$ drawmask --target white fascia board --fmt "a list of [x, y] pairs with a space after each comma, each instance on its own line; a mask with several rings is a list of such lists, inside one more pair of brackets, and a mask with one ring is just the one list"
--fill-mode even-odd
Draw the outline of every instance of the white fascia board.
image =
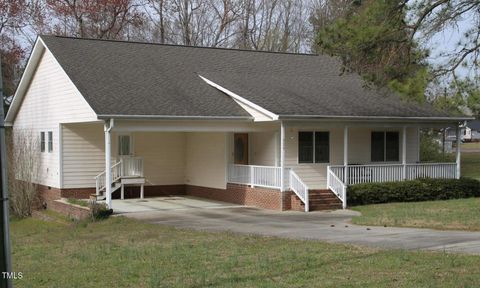
[[412, 117], [390, 116], [349, 116], [315, 115], [279, 115], [279, 118], [285, 120], [317, 120], [319, 121], [336, 119], [334, 120], [344, 120], [351, 121], [349, 120], [376, 121], [380, 120], [385, 121], [396, 121], [400, 120], [411, 121], [435, 121], [444, 122], [455, 121], [453, 122], [471, 120], [476, 118], [468, 116], [452, 117]]
[[19, 83], [16, 90], [5, 119], [5, 126], [12, 126], [15, 116], [19, 109], [22, 102], [24, 96], [27, 90], [33, 76], [35, 72], [40, 59], [43, 54], [45, 47], [44, 42], [40, 41], [40, 37], [38, 37], [35, 44], [31, 54], [28, 60], [26, 67]]
[[[278, 115], [250, 101], [231, 91], [223, 87], [204, 77], [200, 75], [197, 75], [209, 85], [221, 91], [234, 99], [237, 103], [242, 104], [256, 111], [261, 114], [265, 115], [269, 120], [261, 119], [256, 119], [253, 121], [269, 121], [278, 120]], [[241, 105], [239, 105], [254, 117], [258, 118], [250, 112]]]

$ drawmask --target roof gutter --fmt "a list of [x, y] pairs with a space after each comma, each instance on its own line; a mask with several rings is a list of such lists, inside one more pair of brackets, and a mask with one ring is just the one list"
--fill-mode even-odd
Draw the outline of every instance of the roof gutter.
[[236, 120], [253, 121], [253, 117], [249, 116], [183, 116], [161, 115], [126, 115], [104, 114], [99, 114], [96, 118], [103, 120], [112, 118], [129, 120]]
[[413, 121], [437, 121], [441, 122], [458, 121], [464, 121], [473, 120], [476, 118], [467, 116], [451, 117], [412, 117], [390, 116], [342, 116], [320, 115], [279, 115], [279, 119], [284, 120], [346, 120], [346, 121], [350, 120], [379, 121], [377, 120], [390, 121], [396, 121], [400, 120]]

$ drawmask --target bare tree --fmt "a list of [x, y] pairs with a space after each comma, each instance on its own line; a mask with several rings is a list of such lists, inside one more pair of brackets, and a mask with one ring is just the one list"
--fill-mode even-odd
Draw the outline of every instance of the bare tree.
[[[430, 0], [413, 2], [410, 7], [411, 13], [410, 26], [412, 39], [423, 40], [428, 41], [431, 37], [447, 28], [450, 28], [463, 34], [456, 44], [454, 49], [440, 53], [437, 62], [434, 73], [436, 77], [451, 74], [455, 80], [457, 68], [462, 67], [470, 67], [478, 74], [480, 54], [480, 1], [476, 0]], [[458, 29], [461, 25], [462, 29]]]
[[38, 203], [38, 196], [37, 187], [39, 166], [40, 162], [39, 155], [39, 141], [31, 129], [17, 129], [13, 131], [10, 130], [10, 142], [8, 146], [9, 164], [10, 170], [9, 181], [10, 201], [12, 213], [18, 217], [26, 217], [31, 216], [33, 210]]
[[144, 20], [144, 15], [137, 9], [141, 4], [137, 3], [132, 0], [96, 0], [92, 1], [72, 0], [46, 0], [47, 7], [52, 15], [57, 19], [54, 25], [53, 31], [57, 34], [81, 37], [89, 37], [103, 39], [125, 39], [127, 34], [126, 31], [129, 25], [136, 26], [141, 26]]

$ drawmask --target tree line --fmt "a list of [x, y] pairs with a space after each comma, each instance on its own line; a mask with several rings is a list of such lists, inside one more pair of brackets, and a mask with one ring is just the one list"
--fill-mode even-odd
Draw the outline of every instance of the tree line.
[[[480, 101], [478, 65], [480, 46], [480, 2], [476, 0], [428, 0], [418, 1], [396, 0], [60, 0], [0, 0], [0, 48], [6, 95], [12, 95], [37, 34], [51, 34], [67, 36], [201, 46], [288, 52], [308, 52], [323, 53], [339, 57], [345, 65], [344, 74], [354, 70], [364, 76], [366, 82], [398, 92], [408, 101], [431, 102], [441, 108], [456, 112], [480, 113]], [[450, 50], [434, 54], [430, 40], [447, 29], [461, 34]]]

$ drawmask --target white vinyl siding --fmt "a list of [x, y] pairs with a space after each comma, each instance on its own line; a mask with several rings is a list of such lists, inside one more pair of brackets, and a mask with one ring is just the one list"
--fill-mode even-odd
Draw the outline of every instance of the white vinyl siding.
[[70, 124], [62, 125], [63, 159], [63, 188], [87, 188], [95, 187], [95, 182], [94, 177], [104, 170], [105, 165], [104, 142], [104, 137], [103, 124]]
[[185, 184], [223, 189], [227, 188], [226, 187], [226, 133], [187, 133], [186, 158], [186, 175]]
[[[105, 170], [104, 139], [103, 124], [65, 124], [63, 128], [63, 176], [64, 174], [63, 188], [80, 188], [95, 187], [95, 182], [94, 177]], [[139, 132], [130, 134], [134, 142], [134, 156], [144, 157], [144, 175], [147, 181], [147, 185], [172, 185], [184, 183], [185, 163], [185, 133], [160, 133]], [[119, 160], [118, 153], [118, 134], [112, 132], [112, 163]]]
[[[34, 74], [15, 119], [13, 125], [14, 132], [23, 130], [32, 135], [39, 135], [41, 131], [45, 132], [49, 131], [53, 131], [52, 148], [52, 153], [39, 153], [40, 163], [38, 183], [44, 185], [54, 187], [60, 187], [60, 178], [59, 135], [60, 123], [92, 121], [97, 121], [96, 115], [81, 95], [49, 51], [46, 50], [39, 61], [38, 66]], [[46, 142], [45, 150], [49, 149]], [[47, 142], [47, 134], [45, 138]]]
[[135, 156], [143, 157], [144, 161], [144, 175], [147, 181], [147, 185], [167, 185], [184, 184], [185, 172], [185, 160], [186, 138], [185, 133], [171, 132], [160, 133], [150, 132], [132, 133], [134, 144]]
[[259, 132], [257, 133], [249, 133], [249, 163], [253, 165], [270, 166], [276, 166], [276, 156], [277, 142], [278, 140], [276, 132]]

